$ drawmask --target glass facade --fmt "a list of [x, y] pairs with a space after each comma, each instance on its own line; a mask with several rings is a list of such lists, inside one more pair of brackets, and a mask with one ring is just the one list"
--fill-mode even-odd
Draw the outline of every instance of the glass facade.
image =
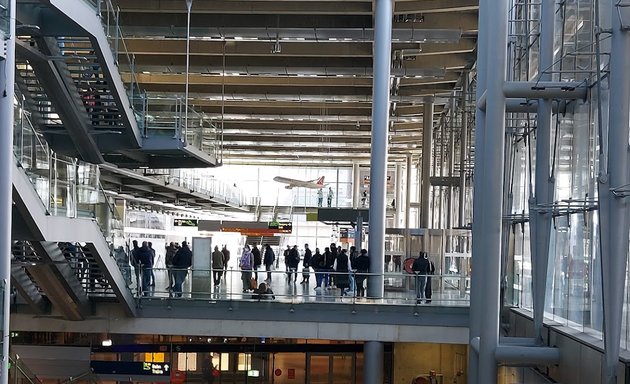
[[[556, 4], [555, 25], [554, 64], [545, 70], [551, 72], [553, 81], [585, 82], [590, 87], [586, 100], [555, 101], [551, 128], [551, 174], [555, 181], [553, 203], [548, 206], [530, 206], [529, 200], [535, 187], [536, 141], [536, 113], [507, 113], [505, 194], [507, 209], [504, 228], [508, 265], [504, 276], [508, 282], [504, 303], [532, 310], [532, 276], [530, 226], [531, 209], [544, 210], [552, 215], [551, 241], [549, 251], [545, 317], [561, 324], [602, 338], [603, 321], [601, 263], [599, 236], [599, 217], [597, 209], [597, 188], [600, 154], [600, 135], [607, 133], [609, 99], [608, 64], [610, 49], [610, 36], [597, 35], [596, 30], [610, 28], [611, 1], [575, 0]], [[522, 81], [538, 81], [538, 48], [540, 3], [525, 1], [512, 1], [510, 29], [511, 40], [509, 56], [511, 70], [507, 80]], [[627, 330], [630, 318], [626, 315], [622, 329]], [[627, 349], [628, 339], [625, 335], [620, 344]], [[597, 16], [595, 6], [599, 6], [599, 22]]]

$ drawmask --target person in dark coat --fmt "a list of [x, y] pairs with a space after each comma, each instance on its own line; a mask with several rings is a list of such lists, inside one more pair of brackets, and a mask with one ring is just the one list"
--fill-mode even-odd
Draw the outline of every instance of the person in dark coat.
[[336, 272], [334, 276], [335, 283], [337, 288], [341, 289], [341, 296], [346, 295], [346, 291], [350, 286], [349, 273], [352, 269], [352, 265], [348, 256], [344, 248], [337, 257], [333, 266], [333, 270]]
[[429, 270], [430, 263], [426, 252], [421, 252], [418, 258], [414, 262], [412, 266], [412, 270], [417, 276], [416, 283], [416, 287], [417, 303], [421, 304], [425, 298], [426, 287]]
[[173, 291], [177, 297], [182, 297], [182, 286], [187, 276], [188, 268], [192, 266], [192, 252], [188, 246], [187, 242], [184, 241], [181, 248], [177, 252], [174, 257], [173, 262], [173, 271], [175, 279], [175, 283], [173, 289]]
[[258, 273], [257, 271], [262, 264], [262, 256], [259, 248], [258, 248], [256, 243], [254, 243], [252, 248], [251, 251], [253, 258], [254, 279], [258, 282]]
[[305, 244], [305, 248], [303, 262], [303, 279], [300, 284], [308, 284], [310, 276], [309, 269], [311, 266], [312, 253], [310, 249], [308, 244]]
[[139, 264], [140, 269], [142, 273], [141, 279], [142, 293], [145, 296], [149, 295], [149, 290], [151, 281], [152, 261], [153, 258], [152, 253], [145, 240], [140, 247], [137, 252], [137, 256]]
[[299, 251], [298, 253], [297, 245], [295, 245], [290, 249], [287, 263], [288, 267], [288, 281], [290, 284], [294, 274], [293, 283], [296, 283], [297, 279], [297, 272], [300, 260]]
[[315, 253], [311, 259], [310, 264], [313, 269], [314, 269], [315, 273], [316, 281], [316, 285], [315, 290], [320, 290], [321, 288], [325, 270], [324, 267], [325, 263], [324, 256], [320, 252], [319, 248], [315, 248]]
[[275, 259], [275, 254], [273, 250], [269, 244], [265, 244], [264, 249], [263, 263], [264, 263], [266, 271], [267, 271], [267, 281], [271, 283], [272, 277], [272, 273], [271, 273]]
[[368, 278], [367, 274], [369, 271], [370, 264], [370, 260], [366, 251], [368, 250], [362, 249], [359, 255], [353, 263], [353, 267], [355, 268], [357, 273], [356, 277], [357, 297], [365, 296], [365, 292], [364, 281]]

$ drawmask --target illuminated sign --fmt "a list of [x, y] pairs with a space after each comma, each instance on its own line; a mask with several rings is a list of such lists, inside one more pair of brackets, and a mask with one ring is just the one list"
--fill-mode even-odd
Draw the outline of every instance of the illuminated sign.
[[140, 362], [118, 361], [91, 361], [90, 366], [94, 373], [105, 375], [134, 375], [157, 376], [170, 376], [171, 372], [171, 367], [170, 363]]
[[273, 221], [268, 223], [268, 228], [272, 230], [276, 230], [279, 233], [291, 233], [292, 231], [292, 223], [290, 222], [283, 222]]
[[198, 225], [198, 220], [196, 219], [174, 219], [174, 226], [179, 227], [197, 227]]

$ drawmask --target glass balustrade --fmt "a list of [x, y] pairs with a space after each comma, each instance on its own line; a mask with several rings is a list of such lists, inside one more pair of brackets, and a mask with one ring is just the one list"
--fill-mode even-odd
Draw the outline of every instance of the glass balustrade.
[[[311, 269], [306, 273], [301, 269], [297, 272], [275, 269], [268, 271], [263, 268], [256, 271], [244, 271], [232, 268], [217, 270], [201, 269], [154, 268], [150, 269], [129, 267], [131, 287], [137, 298], [147, 298], [187, 300], [242, 300], [290, 302], [295, 303], [299, 302], [364, 303], [398, 305], [469, 306], [469, 288], [470, 275], [458, 274], [420, 276], [404, 272], [387, 272], [383, 274], [365, 273], [356, 273], [344, 274], [331, 271], [321, 271], [315, 272]], [[363, 280], [363, 287], [369, 286], [371, 279], [381, 275], [385, 282], [384, 296], [370, 297], [366, 288], [364, 296], [358, 295], [357, 283]], [[421, 297], [417, 288], [426, 280], [432, 294], [427, 295], [427, 290]], [[177, 287], [178, 274], [185, 277], [181, 289]], [[146, 279], [150, 284], [142, 287], [143, 273], [152, 276]], [[272, 291], [260, 291], [262, 282]], [[221, 272], [220, 280], [212, 275]], [[344, 280], [346, 288], [341, 288]]]

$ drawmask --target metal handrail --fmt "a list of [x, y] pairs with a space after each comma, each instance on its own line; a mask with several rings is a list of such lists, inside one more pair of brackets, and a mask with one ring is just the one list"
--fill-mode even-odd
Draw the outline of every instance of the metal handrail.
[[43, 383], [40, 380], [35, 377], [36, 382], [32, 380], [30, 376], [22, 369], [18, 363], [18, 361], [20, 360], [12, 358], [9, 354], [9, 361], [12, 365], [14, 367], [27, 379], [30, 384], [39, 384]]

